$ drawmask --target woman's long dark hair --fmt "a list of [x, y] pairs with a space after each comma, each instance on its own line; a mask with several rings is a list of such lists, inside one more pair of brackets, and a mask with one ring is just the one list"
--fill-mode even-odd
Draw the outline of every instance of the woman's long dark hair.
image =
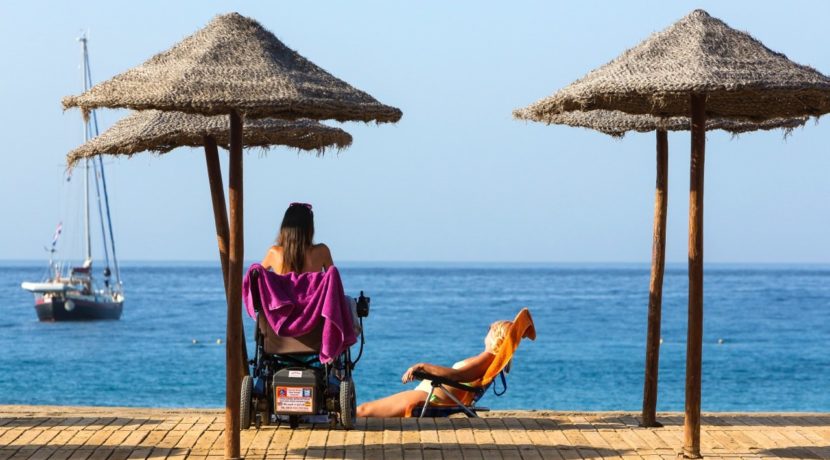
[[277, 244], [283, 248], [283, 272], [302, 272], [304, 266], [306, 251], [310, 249], [313, 243], [314, 231], [313, 214], [309, 206], [301, 204], [291, 204], [285, 213], [277, 240]]

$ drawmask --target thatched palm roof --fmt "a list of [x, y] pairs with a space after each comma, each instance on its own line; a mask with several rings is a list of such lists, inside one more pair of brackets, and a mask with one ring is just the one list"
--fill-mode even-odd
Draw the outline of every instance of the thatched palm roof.
[[203, 28], [168, 50], [156, 55], [144, 63], [95, 86], [79, 96], [63, 98], [63, 108], [78, 107], [87, 110], [102, 107], [142, 110], [153, 109], [215, 115], [239, 111], [249, 118], [273, 117], [286, 119], [309, 118], [322, 120], [396, 122], [403, 116], [399, 109], [381, 104], [370, 95], [333, 76], [286, 46], [273, 34], [252, 19], [233, 13], [217, 16]]
[[[204, 145], [204, 136], [213, 136], [219, 145], [226, 147], [229, 143], [229, 118], [225, 116], [208, 116], [151, 110], [136, 112], [118, 122], [105, 132], [67, 154], [67, 163], [70, 168], [79, 160], [100, 154], [129, 155], [145, 151], [164, 153], [181, 146], [199, 147]], [[245, 147], [267, 147], [275, 145], [282, 145], [304, 150], [324, 151], [326, 147], [347, 148], [352, 142], [352, 136], [341, 129], [327, 126], [311, 120], [299, 120], [293, 121], [270, 119], [246, 120], [243, 126]]]
[[617, 58], [550, 96], [531, 105], [527, 109], [534, 114], [558, 114], [572, 111], [601, 109], [618, 110], [633, 114], [649, 114], [661, 116], [689, 116], [690, 93], [706, 94], [706, 113], [710, 117], [762, 120], [810, 115], [817, 116], [830, 112], [830, 78], [809, 67], [794, 63], [782, 54], [771, 51], [747, 33], [736, 30], [702, 10], [695, 10], [678, 22], [625, 52]]
[[[534, 113], [527, 109], [519, 109], [514, 112], [514, 118], [551, 124], [558, 124], [592, 129], [614, 137], [623, 137], [628, 131], [649, 132], [661, 129], [672, 131], [690, 131], [690, 119], [686, 117], [674, 117], [664, 118], [647, 115], [631, 115], [623, 112], [606, 110], [576, 111], [559, 114], [542, 114]], [[804, 125], [809, 118], [804, 117], [782, 119], [778, 118], [760, 122], [752, 122], [715, 118], [706, 120], [706, 130], [713, 130], [718, 129], [736, 134], [760, 130], [768, 130], [779, 129], [790, 130]]]

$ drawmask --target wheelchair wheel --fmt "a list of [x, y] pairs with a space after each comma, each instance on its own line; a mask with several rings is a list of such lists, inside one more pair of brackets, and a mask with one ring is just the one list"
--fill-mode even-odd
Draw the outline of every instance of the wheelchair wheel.
[[244, 376], [242, 382], [241, 388], [240, 409], [240, 429], [250, 429], [252, 418], [252, 407], [253, 379], [249, 376]]
[[356, 415], [356, 394], [353, 381], [350, 376], [348, 377], [340, 383], [340, 393], [339, 397], [340, 401], [340, 418], [341, 424], [345, 430], [351, 430], [354, 426]]
[[289, 428], [294, 429], [298, 428], [299, 424], [299, 416], [295, 415], [289, 415]]

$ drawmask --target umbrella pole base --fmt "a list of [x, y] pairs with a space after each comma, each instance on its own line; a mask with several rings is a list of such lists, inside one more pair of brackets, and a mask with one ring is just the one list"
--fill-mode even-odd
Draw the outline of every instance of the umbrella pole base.
[[648, 423], [641, 422], [637, 425], [642, 428], [661, 428], [665, 426], [662, 423], [655, 421]]

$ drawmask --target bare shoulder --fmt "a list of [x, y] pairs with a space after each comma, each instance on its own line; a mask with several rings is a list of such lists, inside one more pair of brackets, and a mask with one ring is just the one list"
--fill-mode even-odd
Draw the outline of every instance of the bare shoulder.
[[331, 254], [329, 247], [325, 244], [323, 243], [313, 244], [312, 250], [321, 254]]
[[276, 258], [281, 261], [284, 252], [283, 247], [276, 245], [272, 245], [268, 250], [266, 257], [269, 258]]
[[483, 351], [478, 357], [478, 364], [484, 370], [481, 372], [486, 371], [495, 359], [496, 355], [487, 351]]
[[495, 357], [495, 355], [488, 351], [484, 351], [477, 356], [470, 357], [465, 360], [465, 367], [488, 367]]
[[283, 255], [283, 249], [281, 246], [273, 245], [268, 250], [261, 264], [261, 265], [267, 269], [271, 269], [278, 272], [282, 265]]
[[478, 360], [486, 362], [489, 364], [489, 362], [492, 362], [496, 355], [493, 352], [486, 350], [475, 357]]
[[329, 248], [326, 244], [322, 243], [317, 243], [312, 248], [312, 252], [314, 260], [318, 261], [320, 265], [325, 266], [329, 266], [334, 264], [332, 257], [331, 252]]

